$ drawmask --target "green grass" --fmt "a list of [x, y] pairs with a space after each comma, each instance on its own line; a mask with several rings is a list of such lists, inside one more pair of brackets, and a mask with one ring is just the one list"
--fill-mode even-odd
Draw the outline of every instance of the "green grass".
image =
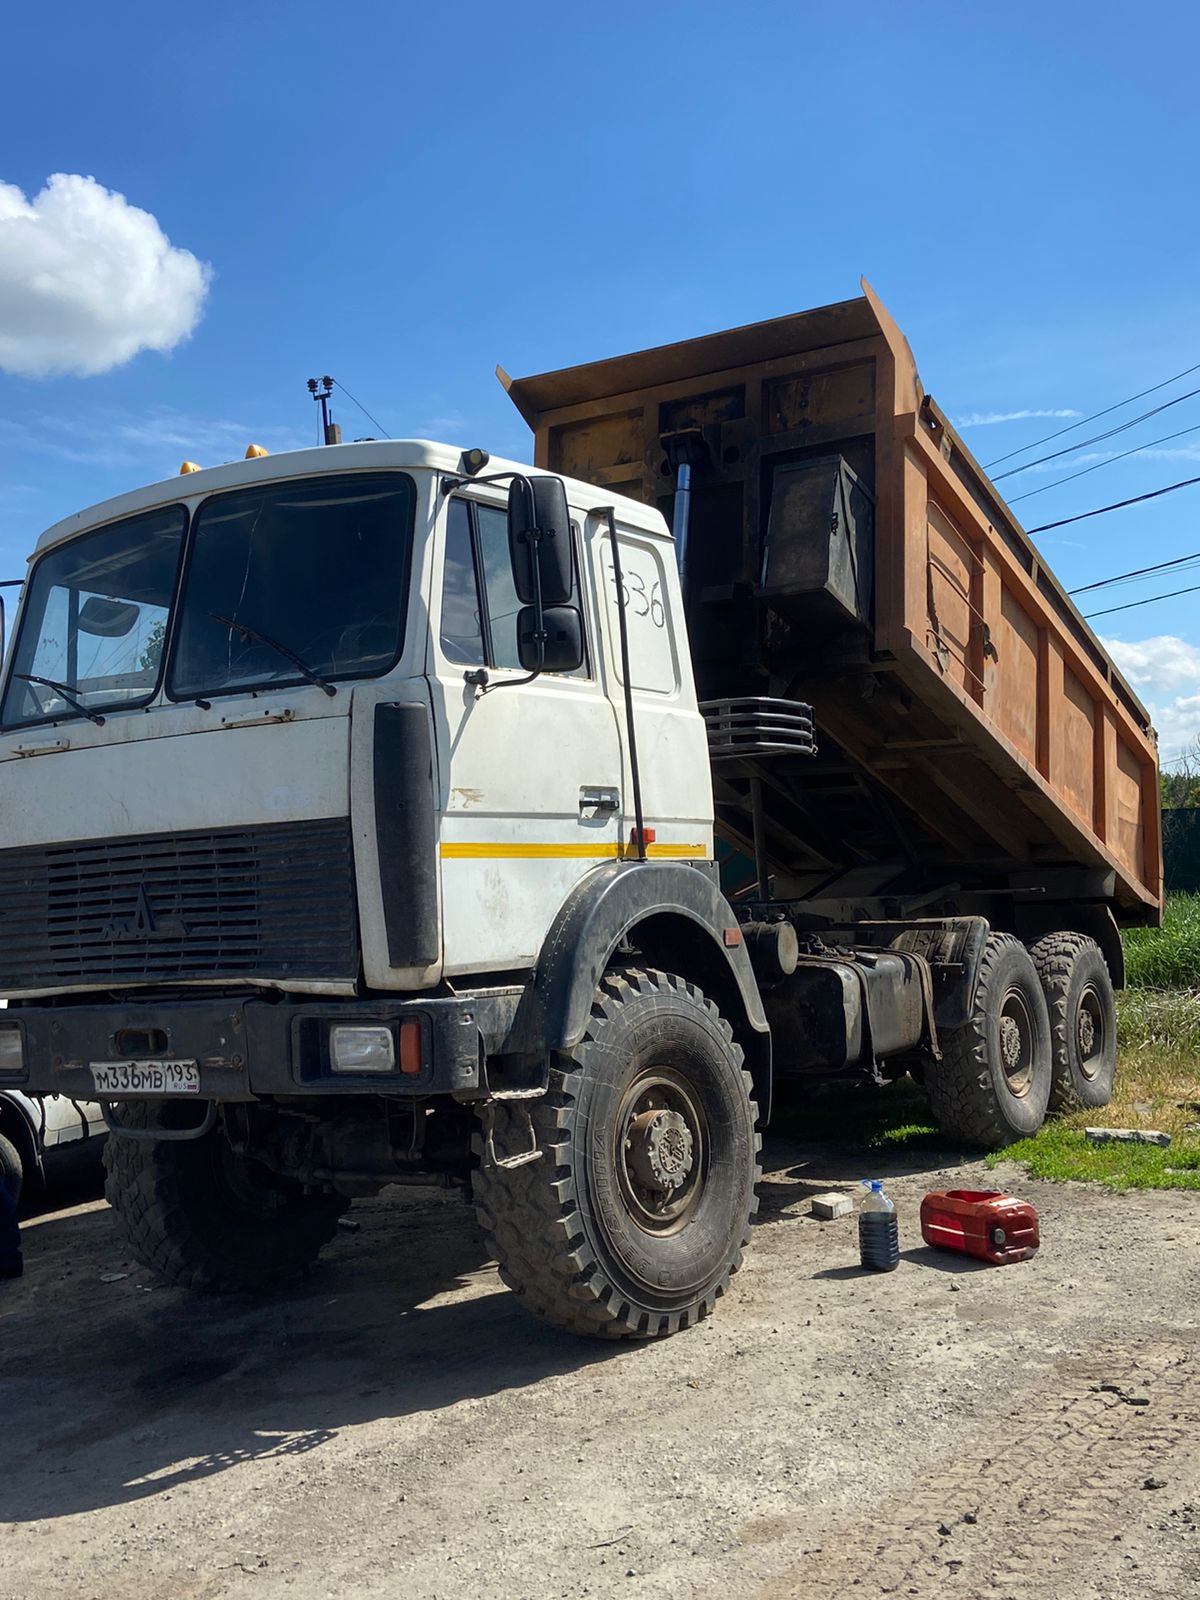
[[[989, 1155], [987, 1162], [989, 1168], [1004, 1160], [1022, 1163], [1031, 1177], [1058, 1181], [1069, 1180], [1099, 1183], [1114, 1189], [1183, 1189], [1200, 1191], [1200, 1141], [1193, 1140], [1189, 1147], [1173, 1145], [1166, 1149], [1145, 1145], [1094, 1145], [1071, 1120], [1049, 1120], [1036, 1136]], [[1102, 1113], [1088, 1113], [1089, 1117], [1099, 1117]]]
[[1183, 990], [1130, 989], [1118, 994], [1118, 1033], [1122, 1063], [1133, 1057], [1167, 1055], [1192, 1056], [1200, 1060], [1200, 992]]
[[1135, 928], [1126, 930], [1123, 936], [1126, 961], [1126, 982], [1130, 988], [1200, 990], [1200, 894], [1174, 894], [1167, 897], [1162, 928], [1157, 929]]
[[[1161, 1049], [1122, 1050], [1113, 1100], [1108, 1107], [1048, 1120], [1037, 1135], [988, 1156], [989, 1166], [1009, 1159], [1024, 1164], [1031, 1177], [1101, 1183], [1114, 1189], [1165, 1189], [1200, 1190], [1200, 1063], [1193, 1055]], [[779, 1106], [772, 1120], [772, 1132], [860, 1152], [866, 1177], [870, 1153], [932, 1155], [931, 1166], [944, 1165], [947, 1151], [962, 1154], [936, 1130], [923, 1094], [908, 1078], [884, 1087], [833, 1085], [810, 1091], [800, 1102]], [[1084, 1126], [1140, 1127], [1171, 1133], [1169, 1148], [1135, 1144], [1095, 1145], [1083, 1133]]]

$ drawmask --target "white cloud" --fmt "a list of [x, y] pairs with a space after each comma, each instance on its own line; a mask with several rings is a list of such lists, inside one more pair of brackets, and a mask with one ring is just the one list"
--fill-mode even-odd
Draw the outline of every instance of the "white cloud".
[[1086, 452], [1066, 459], [1059, 458], [1012, 469], [1012, 475], [1024, 472], [1047, 474], [1066, 472], [1072, 469], [1118, 459], [1138, 460], [1143, 459], [1170, 461], [1200, 461], [1200, 446], [1187, 446], [1170, 449], [1154, 448], [1135, 449], [1124, 451], [1107, 450]]
[[212, 270], [188, 251], [171, 245], [155, 218], [87, 176], [55, 174], [31, 201], [16, 186], [0, 182], [0, 370], [35, 377], [64, 373], [95, 375], [119, 366], [144, 350], [170, 351], [193, 331], [200, 317]]
[[1102, 641], [1127, 680], [1135, 687], [1161, 691], [1188, 688], [1200, 694], [1200, 648], [1175, 636], [1153, 636], [1136, 642], [1108, 638]]
[[1139, 641], [1102, 640], [1121, 672], [1145, 700], [1159, 737], [1160, 759], [1170, 761], [1200, 738], [1200, 648], [1175, 636], [1166, 635], [1147, 638]]
[[1165, 764], [1175, 761], [1182, 755], [1200, 747], [1200, 694], [1178, 698], [1168, 705], [1151, 707], [1153, 723], [1158, 733], [1160, 761]]
[[987, 426], [1031, 419], [1067, 419], [1081, 417], [1082, 413], [1078, 410], [1067, 408], [1050, 408], [1046, 409], [1024, 409], [1008, 412], [971, 413], [958, 419], [957, 426], [961, 428]]
[[316, 445], [313, 430], [191, 416], [162, 406], [138, 417], [99, 410], [71, 417], [33, 414], [19, 421], [0, 418], [0, 461], [8, 448], [17, 459], [32, 454], [52, 457], [79, 465], [129, 470], [133, 481], [146, 481], [175, 471], [183, 455], [197, 460], [203, 465], [214, 465], [241, 458], [250, 442], [260, 443], [274, 453]]

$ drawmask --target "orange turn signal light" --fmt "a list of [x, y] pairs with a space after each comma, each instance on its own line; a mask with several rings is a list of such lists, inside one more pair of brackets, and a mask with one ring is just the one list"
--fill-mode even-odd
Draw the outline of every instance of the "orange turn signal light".
[[268, 456], [269, 452], [266, 448], [254, 443], [250, 443], [246, 450], [244, 459], [254, 459]]
[[194, 473], [202, 470], [199, 464], [189, 460], [185, 460], [179, 469], [180, 475], [184, 475]]
[[399, 1030], [399, 1062], [401, 1073], [408, 1075], [419, 1075], [422, 1069], [422, 1029], [419, 1021], [411, 1020], [400, 1023]]

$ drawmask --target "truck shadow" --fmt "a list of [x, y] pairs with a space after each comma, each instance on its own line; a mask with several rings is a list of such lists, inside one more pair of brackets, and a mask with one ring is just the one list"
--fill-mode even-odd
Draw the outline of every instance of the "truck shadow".
[[844, 1189], [865, 1178], [891, 1178], [926, 1175], [945, 1179], [938, 1187], [953, 1185], [958, 1169], [977, 1164], [982, 1158], [979, 1152], [966, 1152], [946, 1140], [932, 1125], [928, 1106], [920, 1092], [906, 1080], [880, 1089], [839, 1085], [806, 1091], [792, 1091], [775, 1110], [762, 1155], [763, 1179], [759, 1187], [759, 1219], [766, 1222], [806, 1204], [813, 1195], [833, 1187]]
[[534, 1321], [498, 1282], [482, 1237], [463, 1203], [415, 1190], [355, 1206], [356, 1233], [341, 1233], [307, 1281], [268, 1300], [248, 1297], [202, 1299], [156, 1286], [125, 1254], [106, 1207], [95, 1202], [80, 1214], [43, 1214], [25, 1233], [26, 1276], [0, 1286], [0, 1409], [8, 1442], [0, 1517], [18, 1522], [50, 1519], [169, 1492], [251, 1460], [316, 1452], [345, 1427], [447, 1408], [604, 1361], [636, 1358], [637, 1347], [609, 1345], [558, 1333]]
[[[639, 1345], [606, 1345], [559, 1333], [534, 1321], [500, 1283], [470, 1209], [456, 1196], [433, 1190], [392, 1191], [353, 1207], [351, 1217], [308, 1280], [272, 1297], [198, 1298], [157, 1286], [127, 1255], [107, 1207], [85, 1188], [70, 1211], [45, 1211], [25, 1226], [26, 1277], [0, 1286], [0, 1409], [7, 1438], [22, 1441], [7, 1457], [0, 1515], [15, 1521], [38, 1521], [172, 1492], [248, 1461], [313, 1453], [349, 1426], [449, 1409], [461, 1401], [536, 1386], [544, 1379], [613, 1360], [638, 1361]], [[865, 1176], [942, 1171], [963, 1158], [924, 1132], [869, 1152], [870, 1127], [825, 1103], [787, 1110], [763, 1151], [760, 1223], [805, 1206], [812, 1193]], [[889, 1127], [910, 1114], [907, 1100], [884, 1100]], [[861, 1099], [863, 1114], [880, 1115], [870, 1099]], [[829, 1138], [829, 1116], [838, 1117], [838, 1138]]]

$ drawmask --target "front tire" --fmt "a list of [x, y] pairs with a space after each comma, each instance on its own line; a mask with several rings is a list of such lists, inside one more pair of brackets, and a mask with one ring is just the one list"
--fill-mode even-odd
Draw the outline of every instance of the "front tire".
[[1117, 1058], [1116, 1002], [1109, 968], [1097, 943], [1089, 937], [1067, 931], [1046, 935], [1029, 948], [1049, 1009], [1052, 1037], [1053, 1069], [1049, 1103], [1052, 1111], [1064, 1113], [1107, 1106], [1112, 1098]]
[[14, 1143], [4, 1134], [0, 1134], [0, 1183], [6, 1188], [15, 1210], [19, 1205], [25, 1185], [25, 1172], [20, 1152]]
[[480, 1140], [473, 1192], [479, 1218], [494, 1247], [502, 1277], [534, 1314], [567, 1331], [612, 1339], [662, 1337], [708, 1316], [739, 1265], [756, 1205], [759, 1140], [750, 1078], [729, 1026], [699, 989], [679, 977], [655, 970], [626, 969], [605, 975], [596, 991], [585, 1036], [569, 1057], [560, 1057], [551, 1072], [549, 1093], [529, 1108], [542, 1158], [512, 1170], [484, 1164]]
[[972, 1015], [964, 1027], [942, 1034], [943, 1060], [929, 1063], [925, 1076], [931, 1106], [940, 1131], [954, 1140], [983, 1149], [998, 1148], [1036, 1133], [1044, 1121], [1051, 1089], [1052, 1073], [1050, 1021], [1042, 988], [1029, 953], [1017, 939], [1007, 934], [990, 934], [981, 961]]
[[[144, 1141], [110, 1133], [105, 1149], [106, 1197], [115, 1212], [134, 1256], [164, 1283], [201, 1292], [268, 1289], [302, 1276], [331, 1237], [348, 1202], [339, 1196], [306, 1194], [297, 1183], [275, 1176], [257, 1162], [234, 1153], [219, 1124], [201, 1138], [182, 1141]], [[171, 1103], [129, 1102], [121, 1106], [121, 1120], [132, 1128], [170, 1127]]]

